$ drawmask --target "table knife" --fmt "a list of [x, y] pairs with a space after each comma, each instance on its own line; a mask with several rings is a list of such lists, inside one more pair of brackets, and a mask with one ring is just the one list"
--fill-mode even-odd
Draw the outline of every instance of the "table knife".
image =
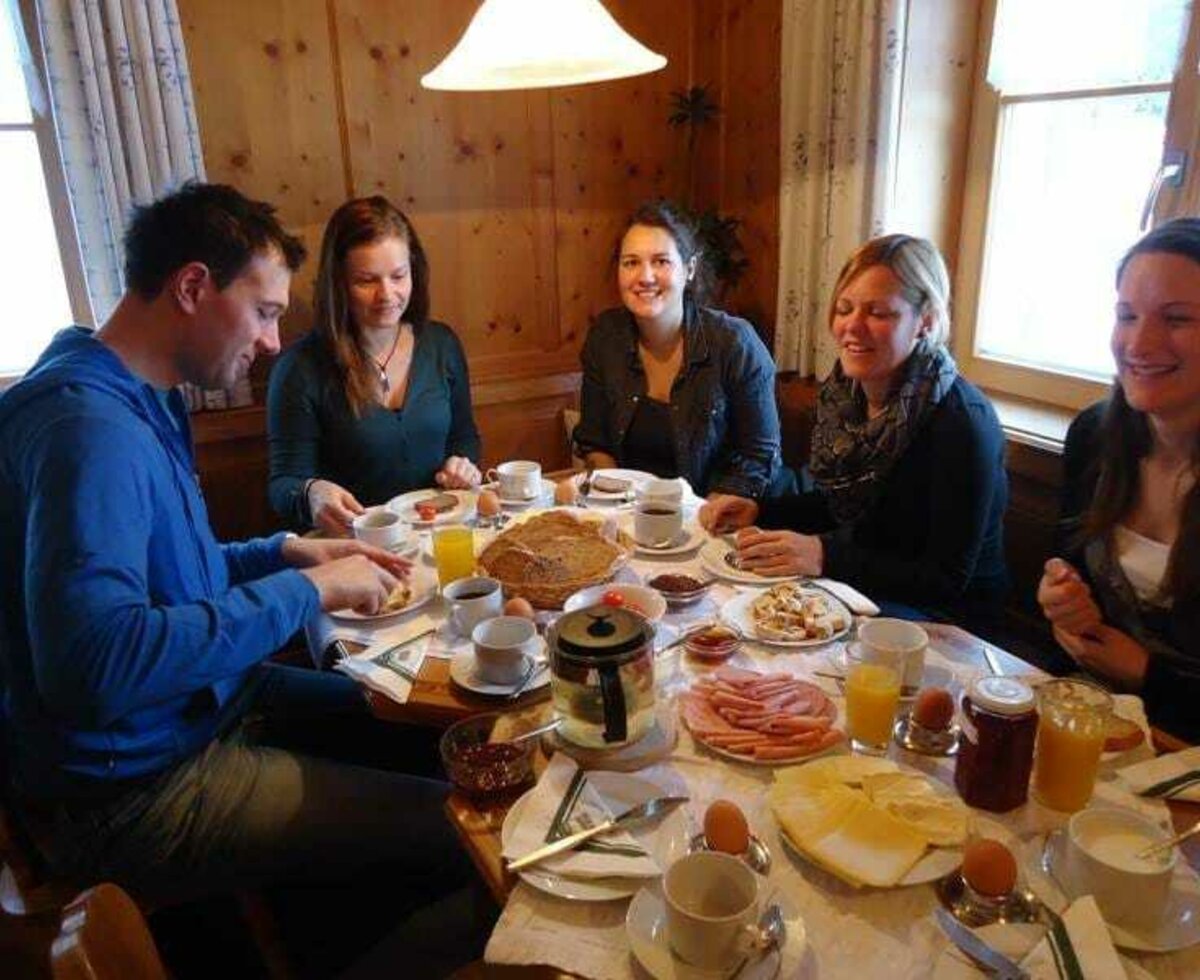
[[942, 929], [961, 951], [973, 960], [987, 968], [991, 975], [1001, 980], [1030, 980], [1030, 975], [1016, 963], [991, 947], [945, 909], [940, 907], [935, 910], [935, 916]]
[[676, 806], [687, 801], [689, 797], [669, 796], [654, 798], [594, 826], [566, 836], [536, 849], [508, 863], [507, 870], [516, 871], [536, 863], [548, 857], [573, 849], [591, 838], [668, 812]]

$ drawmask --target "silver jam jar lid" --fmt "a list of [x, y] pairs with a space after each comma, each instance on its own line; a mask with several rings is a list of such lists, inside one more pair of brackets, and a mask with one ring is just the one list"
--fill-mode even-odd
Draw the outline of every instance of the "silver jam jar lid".
[[968, 690], [968, 697], [975, 706], [992, 713], [1006, 716], [1023, 714], [1033, 710], [1035, 703], [1035, 697], [1031, 688], [1020, 680], [1002, 676], [988, 676], [979, 678], [972, 682]]

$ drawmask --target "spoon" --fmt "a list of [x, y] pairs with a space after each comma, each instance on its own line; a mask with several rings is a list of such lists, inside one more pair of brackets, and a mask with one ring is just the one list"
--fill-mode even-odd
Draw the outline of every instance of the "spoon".
[[506, 741], [514, 744], [520, 743], [556, 729], [561, 725], [563, 718], [556, 718], [548, 724], [540, 726], [516, 736]]
[[[773, 902], [765, 908], [759, 919], [758, 926], [759, 935], [754, 943], [760, 950], [757, 960], [762, 960], [775, 948], [781, 949], [786, 937], [786, 925], [780, 905]], [[741, 976], [751, 961], [751, 957], [746, 957], [737, 967], [729, 980], [734, 980]]]
[[1135, 856], [1141, 860], [1155, 855], [1162, 851], [1168, 850], [1185, 840], [1191, 838], [1200, 832], [1200, 820], [1186, 830], [1169, 838], [1151, 845], [1138, 852]]

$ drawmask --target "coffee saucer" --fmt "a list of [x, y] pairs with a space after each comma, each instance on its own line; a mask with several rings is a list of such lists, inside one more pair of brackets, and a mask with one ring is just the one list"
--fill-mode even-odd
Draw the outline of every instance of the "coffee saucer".
[[781, 893], [769, 899], [781, 905], [786, 925], [786, 938], [782, 949], [772, 949], [764, 956], [750, 960], [738, 970], [738, 965], [722, 970], [705, 969], [687, 964], [674, 954], [670, 946], [667, 931], [666, 906], [659, 881], [654, 881], [641, 888], [630, 903], [626, 917], [626, 931], [631, 950], [642, 967], [656, 980], [726, 980], [736, 973], [738, 980], [773, 980], [776, 976], [792, 977], [799, 966], [807, 948], [807, 936], [804, 921]]
[[[1166, 906], [1161, 920], [1156, 928], [1136, 928], [1107, 922], [1114, 944], [1120, 948], [1147, 952], [1164, 953], [1179, 950], [1200, 942], [1200, 879], [1185, 861], [1179, 860], [1176, 865]], [[1065, 857], [1066, 833], [1065, 827], [1048, 835], [1040, 859], [1040, 869], [1071, 903], [1085, 891], [1072, 880]]]
[[663, 545], [652, 545], [644, 544], [635, 540], [635, 547], [638, 554], [645, 557], [661, 557], [676, 556], [694, 551], [701, 546], [706, 537], [706, 532], [701, 528], [695, 526], [684, 528], [670, 541]]
[[[513, 693], [515, 683], [499, 684], [484, 680], [477, 675], [474, 650], [465, 650], [455, 654], [450, 661], [449, 673], [452, 680], [459, 686], [478, 694], [493, 696], [506, 696]], [[525, 688], [525, 694], [542, 689], [551, 682], [548, 662], [543, 659]]]

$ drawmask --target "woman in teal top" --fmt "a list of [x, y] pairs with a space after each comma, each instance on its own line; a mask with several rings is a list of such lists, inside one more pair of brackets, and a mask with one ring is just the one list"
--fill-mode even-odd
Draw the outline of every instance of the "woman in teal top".
[[463, 489], [479, 483], [480, 438], [472, 415], [467, 362], [460, 342], [450, 327], [429, 319], [429, 275], [426, 255], [408, 219], [382, 196], [347, 201], [332, 216], [324, 234], [315, 289], [314, 329], [280, 357], [271, 375], [268, 399], [270, 459], [270, 500], [275, 510], [295, 527], [315, 526], [329, 533], [346, 533], [354, 516], [405, 491], [431, 485]]

